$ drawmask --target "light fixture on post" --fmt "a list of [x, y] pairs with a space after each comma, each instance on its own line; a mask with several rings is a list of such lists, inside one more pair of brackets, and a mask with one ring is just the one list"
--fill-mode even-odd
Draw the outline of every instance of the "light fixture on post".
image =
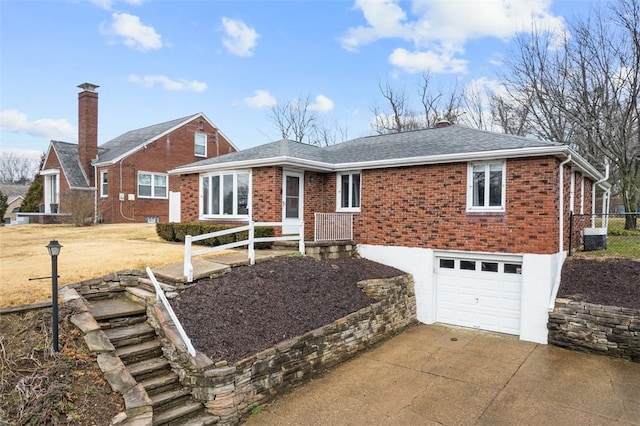
[[51, 257], [52, 265], [52, 323], [53, 345], [53, 352], [59, 352], [58, 337], [58, 282], [57, 259], [62, 247], [57, 240], [51, 240], [47, 246], [46, 246]]

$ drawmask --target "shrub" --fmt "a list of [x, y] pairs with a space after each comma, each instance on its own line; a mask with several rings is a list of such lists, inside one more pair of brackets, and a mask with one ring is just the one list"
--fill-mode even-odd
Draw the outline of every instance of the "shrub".
[[[160, 223], [156, 224], [156, 232], [159, 237], [167, 241], [174, 242], [184, 242], [186, 235], [190, 235], [194, 236], [216, 232], [237, 227], [234, 225], [224, 225], [208, 223], [188, 222], [180, 223]], [[209, 246], [217, 246], [248, 239], [248, 230], [236, 233], [210, 238], [200, 241], [195, 242], [194, 244]], [[275, 230], [271, 227], [256, 227], [254, 231], [255, 238], [273, 237]], [[273, 245], [269, 242], [256, 243], [256, 248], [262, 249], [269, 248]]]

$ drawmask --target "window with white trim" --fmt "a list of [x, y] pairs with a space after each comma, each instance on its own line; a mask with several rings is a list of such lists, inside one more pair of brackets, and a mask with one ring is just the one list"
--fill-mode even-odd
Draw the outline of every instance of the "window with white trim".
[[196, 132], [194, 135], [194, 150], [195, 156], [203, 157], [207, 157], [207, 134], [200, 132]]
[[166, 174], [146, 172], [138, 172], [138, 198], [167, 198], [168, 190], [167, 192], [168, 184], [168, 175]]
[[468, 163], [467, 211], [505, 211], [506, 165], [506, 161], [494, 161], [490, 162]]
[[200, 212], [202, 217], [211, 218], [245, 219], [248, 218], [248, 212], [250, 188], [250, 172], [226, 172], [224, 173], [209, 174], [201, 176], [201, 185], [200, 189], [201, 199], [201, 205]]
[[101, 197], [107, 197], [108, 195], [108, 171], [104, 170], [100, 172], [100, 193]]
[[337, 178], [337, 211], [344, 211], [359, 212], [361, 205], [361, 172], [345, 172], [343, 173], [338, 173]]

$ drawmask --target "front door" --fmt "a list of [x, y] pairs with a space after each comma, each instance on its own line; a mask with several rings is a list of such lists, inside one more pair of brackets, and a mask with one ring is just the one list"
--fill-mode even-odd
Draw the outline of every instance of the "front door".
[[300, 223], [303, 219], [303, 172], [284, 171], [283, 176], [283, 216], [282, 220], [283, 224], [282, 231], [283, 234], [295, 234], [299, 232], [299, 227]]

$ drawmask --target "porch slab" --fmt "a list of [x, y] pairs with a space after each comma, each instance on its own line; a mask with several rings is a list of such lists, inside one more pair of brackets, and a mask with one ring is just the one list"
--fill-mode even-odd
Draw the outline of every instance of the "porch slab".
[[[207, 278], [227, 273], [231, 266], [225, 263], [218, 262], [203, 258], [195, 258], [191, 261], [193, 268], [193, 275], [194, 281], [200, 279]], [[157, 279], [163, 282], [170, 283], [185, 283], [186, 279], [184, 275], [184, 263], [175, 263], [155, 268], [153, 268], [153, 272]]]
[[[198, 257], [192, 259], [192, 265], [194, 270], [193, 275], [194, 281], [201, 279], [214, 277], [226, 273], [232, 267], [244, 265], [249, 265], [248, 250], [226, 250], [222, 252], [207, 256]], [[175, 263], [169, 265], [153, 268], [153, 272], [160, 281], [168, 283], [185, 283], [186, 279], [183, 273], [184, 269], [183, 263]], [[297, 250], [283, 249], [266, 249], [264, 250], [256, 250], [255, 255], [256, 263], [281, 257], [285, 257], [297, 253]]]

